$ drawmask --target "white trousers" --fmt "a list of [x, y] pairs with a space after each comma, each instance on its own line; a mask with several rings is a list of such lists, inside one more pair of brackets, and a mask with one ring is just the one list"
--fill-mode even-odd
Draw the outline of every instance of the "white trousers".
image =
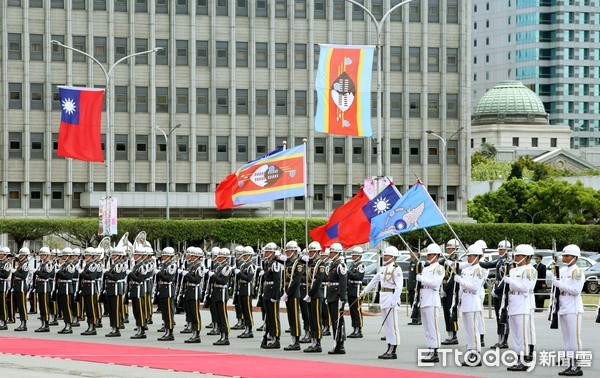
[[518, 354], [523, 353], [528, 354], [531, 335], [530, 320], [531, 317], [530, 314], [517, 314], [509, 316], [509, 326], [511, 330], [510, 334], [513, 342], [513, 350]]
[[576, 352], [582, 350], [582, 346], [580, 334], [582, 322], [582, 313], [576, 314], [569, 314], [559, 315], [559, 326], [562, 335], [565, 351], [571, 351]]
[[399, 308], [396, 306], [389, 308], [381, 308], [381, 314], [385, 322], [383, 325], [387, 343], [393, 345], [399, 345], [400, 341], [399, 326], [398, 328], [399, 320], [398, 318], [399, 314]]
[[461, 315], [462, 316], [467, 346], [467, 350], [474, 350], [480, 352], [481, 350], [480, 335], [478, 327], [478, 319], [481, 315], [480, 312], [462, 312]]
[[535, 323], [534, 314], [535, 312], [533, 308], [532, 310], [529, 322], [530, 333], [530, 337], [529, 344], [535, 346], [537, 341]]
[[433, 306], [426, 307], [420, 307], [421, 319], [425, 334], [425, 338], [427, 347], [433, 349], [440, 348], [440, 337], [438, 323], [438, 319], [441, 308]]

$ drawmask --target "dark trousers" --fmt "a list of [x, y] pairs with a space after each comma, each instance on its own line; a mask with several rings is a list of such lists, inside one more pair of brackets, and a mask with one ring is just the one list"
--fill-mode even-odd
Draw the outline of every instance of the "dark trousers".
[[86, 319], [87, 317], [87, 323], [90, 325], [96, 324], [101, 314], [98, 310], [98, 294], [93, 293], [89, 295], [81, 296], [81, 299], [83, 303], [83, 307], [85, 314]]
[[37, 313], [37, 295], [31, 291], [29, 300], [30, 308], [30, 312], [33, 313]]
[[26, 305], [27, 307], [26, 293], [24, 292], [13, 292], [14, 305], [15, 309], [19, 314], [19, 317], [21, 321], [27, 321], [28, 319]]
[[189, 300], [185, 300], [184, 305], [186, 317], [191, 324], [192, 328], [191, 329], [199, 332], [201, 329], [200, 304], [200, 301], [193, 298]]
[[[408, 304], [412, 306], [412, 305], [414, 302], [416, 294], [416, 287], [415, 289], [407, 291], [408, 295]], [[412, 319], [413, 322], [421, 322], [421, 315], [420, 311], [415, 311], [413, 312], [417, 314], [417, 317]]]
[[536, 291], [535, 293], [534, 291], [535, 305], [536, 309], [543, 309], [544, 307], [545, 298], [546, 300], [547, 298], [546, 293], [540, 291]]
[[221, 333], [228, 334], [229, 332], [229, 328], [228, 315], [226, 306], [226, 302], [219, 301], [214, 303], [215, 315], [216, 316], [215, 320], [218, 326]]
[[50, 294], [48, 293], [38, 293], [37, 296], [39, 305], [40, 319], [45, 322], [48, 322], [51, 308]]
[[266, 322], [268, 333], [271, 337], [280, 337], [280, 330], [279, 307], [279, 301], [273, 302], [269, 299], [264, 299], [264, 306], [266, 310]]
[[174, 307], [173, 301], [171, 297], [160, 297], [159, 300], [159, 306], [164, 324], [165, 329], [172, 330], [174, 326], [173, 325], [174, 319], [173, 321]]
[[245, 326], [250, 328], [250, 330], [253, 326], [253, 321], [252, 306], [251, 297], [249, 296], [239, 296], [238, 299], [242, 313], [242, 316], [244, 323]]
[[326, 304], [324, 300], [321, 308], [322, 321], [322, 325], [325, 327], [330, 327], [331, 323], [330, 318], [331, 318], [329, 312], [329, 306], [327, 305]]
[[147, 320], [151, 319], [153, 310], [152, 300], [152, 296], [151, 293], [145, 293], [144, 296], [143, 300], [144, 312], [145, 315]]
[[138, 298], [131, 298], [132, 304], [133, 313], [136, 323], [136, 327], [143, 327], [146, 325], [147, 317], [145, 310], [146, 305], [146, 301], [143, 296]]
[[300, 304], [300, 310], [303, 323], [303, 328], [305, 332], [309, 332], [310, 328], [310, 325], [309, 304], [303, 300], [299, 300]]
[[309, 310], [310, 328], [311, 336], [319, 340], [322, 338], [321, 320], [322, 314], [321, 316], [322, 308], [321, 310], [322, 304], [322, 300], [317, 298], [312, 298], [309, 304]]
[[239, 296], [236, 296], [233, 301], [234, 306], [236, 314], [236, 319], [243, 319], [243, 313], [241, 307]]
[[111, 295], [106, 297], [106, 301], [105, 305], [109, 314], [110, 324], [110, 328], [120, 328], [122, 319], [122, 311], [123, 295]]
[[361, 305], [362, 305], [362, 300], [357, 297], [348, 297], [350, 305], [349, 309], [351, 318], [352, 328], [363, 328], [363, 317]]
[[441, 298], [441, 302], [443, 310], [445, 326], [447, 332], [458, 332], [458, 326], [457, 322], [452, 320], [451, 313], [451, 308], [452, 308], [454, 292], [450, 291], [451, 292], [447, 292], [445, 297]]
[[71, 298], [70, 294], [57, 294], [57, 301], [59, 313], [62, 317], [65, 323], [70, 324], [73, 322], [73, 316]]
[[296, 337], [300, 337], [301, 333], [300, 322], [299, 303], [298, 305], [299, 298], [291, 297], [286, 301], [287, 315], [291, 333], [291, 336]]
[[5, 292], [0, 292], [0, 321], [5, 321], [9, 320], [8, 311], [7, 297], [7, 293]]
[[209, 308], [211, 316], [211, 323], [219, 324], [218, 323], [219, 317], [218, 310], [216, 306], [216, 303], [218, 302], [215, 302], [210, 299], [209, 300]]
[[337, 347], [343, 346], [344, 341], [346, 336], [345, 333], [345, 326], [343, 313], [341, 313], [338, 305], [338, 301], [331, 301], [334, 303], [328, 303], [329, 312], [330, 316], [330, 322], [333, 329], [332, 334]]

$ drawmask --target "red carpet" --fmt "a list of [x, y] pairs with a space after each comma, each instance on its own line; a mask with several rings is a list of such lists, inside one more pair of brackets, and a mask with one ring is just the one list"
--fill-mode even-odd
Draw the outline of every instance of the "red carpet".
[[331, 376], [356, 377], [375, 376], [379, 378], [390, 377], [449, 378], [462, 376], [429, 372], [358, 365], [254, 356], [223, 353], [121, 345], [53, 340], [46, 340], [10, 337], [0, 337], [0, 353], [48, 357], [100, 363], [113, 363], [118, 365], [146, 367], [186, 372], [210, 373], [225, 376], [256, 377], [270, 377], [277, 378], [284, 377]]

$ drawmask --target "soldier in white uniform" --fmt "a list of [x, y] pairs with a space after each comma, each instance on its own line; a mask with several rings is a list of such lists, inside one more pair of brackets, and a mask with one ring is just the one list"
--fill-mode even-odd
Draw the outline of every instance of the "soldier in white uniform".
[[563, 371], [559, 372], [558, 375], [567, 376], [583, 376], [582, 368], [578, 366], [575, 358], [575, 354], [583, 349], [580, 335], [582, 320], [584, 309], [582, 301], [581, 294], [585, 281], [585, 276], [581, 268], [577, 267], [576, 263], [580, 255], [580, 250], [578, 246], [571, 244], [563, 248], [562, 261], [566, 266], [560, 269], [560, 279], [552, 278], [553, 285], [560, 290], [558, 315], [559, 317], [559, 327], [561, 330], [565, 351], [573, 353], [569, 367]]
[[467, 344], [467, 352], [463, 366], [481, 366], [481, 341], [478, 324], [482, 320], [478, 319], [483, 316], [483, 308], [481, 299], [479, 293], [485, 282], [486, 270], [478, 265], [483, 254], [483, 250], [479, 244], [473, 244], [467, 249], [468, 266], [461, 271], [461, 275], [455, 277], [455, 281], [460, 285], [460, 295], [461, 301], [460, 310], [462, 315]]
[[380, 300], [381, 314], [384, 320], [383, 325], [386, 337], [388, 348], [386, 352], [378, 357], [380, 359], [397, 359], [396, 349], [400, 342], [400, 338], [398, 324], [398, 317], [400, 302], [400, 296], [403, 286], [403, 276], [401, 268], [394, 264], [399, 254], [398, 248], [389, 245], [383, 252], [384, 265], [359, 295], [363, 297], [380, 283], [381, 284], [380, 295]]
[[530, 344], [529, 323], [532, 319], [531, 314], [531, 305], [530, 294], [535, 284], [535, 279], [530, 269], [526, 265], [526, 257], [533, 254], [533, 247], [530, 245], [522, 244], [515, 248], [515, 255], [514, 259], [517, 266], [511, 269], [509, 277], [504, 276], [504, 282], [509, 285], [508, 309], [509, 325], [513, 342], [513, 349], [516, 353], [521, 355], [521, 360], [514, 365], [507, 368], [510, 371], [525, 371], [529, 368], [523, 364], [525, 355], [528, 354], [528, 345]]
[[533, 355], [535, 346], [537, 341], [535, 325], [535, 320], [534, 322], [536, 304], [535, 303], [535, 295], [534, 291], [535, 287], [538, 277], [538, 272], [531, 262], [534, 254], [534, 249], [532, 248], [526, 252], [529, 254], [526, 257], [526, 267], [529, 271], [528, 273], [531, 275], [534, 283], [534, 285], [531, 289], [529, 294], [530, 304], [530, 310], [529, 333], [529, 343], [527, 352], [527, 356], [525, 357], [525, 361], [530, 362], [533, 360]]
[[422, 323], [424, 328], [427, 347], [431, 349], [427, 357], [423, 358], [421, 362], [439, 362], [439, 358], [437, 349], [440, 347], [440, 337], [438, 323], [439, 316], [442, 309], [439, 291], [444, 277], [444, 268], [439, 264], [438, 259], [441, 253], [440, 245], [434, 244], [427, 245], [426, 256], [428, 265], [416, 276], [416, 280], [420, 283], [419, 298], [419, 303]]

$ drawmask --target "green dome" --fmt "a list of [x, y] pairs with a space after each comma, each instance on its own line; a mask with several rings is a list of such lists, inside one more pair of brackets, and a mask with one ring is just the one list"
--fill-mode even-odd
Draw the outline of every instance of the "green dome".
[[481, 99], [476, 107], [472, 117], [472, 124], [476, 125], [500, 123], [517, 124], [548, 124], [548, 115], [540, 98], [531, 90], [518, 81], [503, 81], [487, 92]]

